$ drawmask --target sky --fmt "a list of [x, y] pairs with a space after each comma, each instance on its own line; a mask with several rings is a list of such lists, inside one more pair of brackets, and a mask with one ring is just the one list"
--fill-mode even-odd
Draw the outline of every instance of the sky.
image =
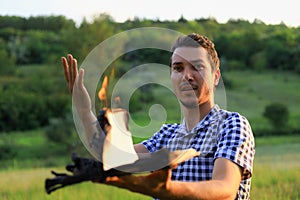
[[257, 18], [267, 24], [278, 24], [282, 22], [289, 26], [297, 27], [300, 26], [300, 14], [297, 0], [209, 0], [123, 0], [0, 0], [0, 15], [13, 15], [26, 17], [42, 15], [63, 15], [70, 19], [72, 19], [79, 25], [85, 16], [87, 21], [91, 21], [96, 16], [102, 13], [106, 13], [113, 17], [114, 21], [122, 22], [135, 17], [143, 19], [177, 20], [182, 16], [186, 19], [191, 20], [195, 19], [213, 17], [220, 23], [225, 23], [230, 19], [240, 19], [247, 20], [251, 22]]

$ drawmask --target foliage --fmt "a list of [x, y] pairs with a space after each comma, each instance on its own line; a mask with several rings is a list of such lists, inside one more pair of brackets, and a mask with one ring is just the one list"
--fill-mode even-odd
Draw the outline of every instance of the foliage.
[[0, 144], [0, 160], [7, 160], [12, 158], [16, 156], [17, 152], [16, 148], [12, 148], [14, 147], [14, 143], [13, 141], [9, 139], [3, 138], [2, 140], [2, 144]]
[[1, 91], [3, 96], [0, 99], [0, 132], [6, 131], [35, 129], [39, 127], [44, 126], [48, 124], [49, 118], [63, 115], [67, 111], [68, 105], [68, 99], [64, 96], [43, 96], [32, 93], [20, 93], [13, 91], [7, 90]]
[[10, 55], [9, 55], [6, 44], [2, 38], [0, 38], [0, 74], [3, 75], [12, 75], [14, 73], [15, 69], [15, 60], [14, 56]]
[[[57, 62], [60, 57], [66, 53], [71, 52], [80, 60], [84, 59], [87, 54], [97, 45], [109, 37], [122, 31], [135, 28], [144, 27], [164, 27], [184, 33], [198, 32], [211, 38], [215, 43], [220, 57], [229, 63], [231, 62], [241, 69], [249, 68], [257, 70], [266, 69], [278, 69], [298, 71], [297, 67], [300, 62], [299, 52], [300, 32], [299, 28], [288, 27], [283, 24], [273, 25], [267, 25], [256, 19], [252, 24], [248, 21], [239, 19], [235, 20], [231, 19], [227, 23], [221, 24], [212, 18], [204, 19], [202, 18], [188, 21], [181, 16], [177, 21], [165, 21], [142, 19], [137, 18], [121, 23], [115, 22], [112, 17], [106, 14], [100, 14], [94, 18], [92, 22], [88, 22], [85, 20], [76, 28], [74, 21], [61, 16], [39, 16], [26, 18], [14, 16], [0, 16], [0, 37], [4, 42], [7, 53], [11, 58], [13, 62], [18, 64], [47, 63]], [[140, 52], [138, 58], [149, 58], [148, 52]], [[155, 61], [161, 52], [151, 52]], [[158, 36], [158, 39], [164, 40], [162, 36]], [[240, 64], [236, 65], [238, 61]]]
[[287, 106], [281, 103], [276, 102], [268, 105], [267, 105], [263, 114], [270, 122], [275, 130], [282, 130], [286, 128], [289, 117], [289, 112]]
[[[0, 132], [8, 132], [14, 130], [22, 130], [35, 129], [48, 124], [50, 118], [64, 116], [70, 107], [70, 98], [69, 96], [61, 85], [64, 85], [63, 75], [57, 74], [57, 70], [51, 66], [27, 66], [23, 68], [20, 68], [15, 72], [16, 76], [3, 76], [0, 80], [0, 91], [1, 95], [0, 100]], [[53, 78], [49, 78], [50, 75]]]
[[46, 136], [49, 140], [59, 144], [70, 145], [72, 145], [72, 139], [73, 141], [72, 134], [74, 131], [73, 123], [74, 125], [74, 123], [71, 117], [72, 116], [68, 116], [64, 118], [52, 118], [49, 120], [49, 124], [45, 127], [45, 132]]
[[75, 22], [72, 20], [66, 19], [66, 17], [60, 15], [56, 16], [50, 15], [52, 16], [38, 16], [26, 18], [17, 16], [0, 16], [0, 29], [5, 28], [10, 28], [22, 30], [33, 30], [31, 29], [38, 30], [45, 30], [49, 31], [58, 32], [62, 29], [73, 27], [75, 27]]
[[[223, 24], [218, 23], [214, 18], [187, 20], [182, 17], [177, 21], [166, 21], [142, 19], [135, 18], [122, 23], [115, 22], [108, 14], [100, 14], [90, 22], [84, 21], [77, 27], [73, 21], [61, 16], [41, 16], [25, 18], [14, 16], [0, 16], [0, 90], [1, 94], [0, 101], [0, 131], [23, 130], [49, 125], [49, 118], [64, 118], [65, 113], [70, 107], [70, 100], [64, 86], [63, 74], [60, 66], [60, 57], [70, 52], [81, 62], [93, 48], [106, 39], [113, 35], [126, 30], [142, 27], [160, 27], [167, 28], [184, 33], [198, 32], [212, 38], [221, 59], [221, 69], [227, 72], [239, 70], [250, 70], [254, 72], [261, 72], [267, 69], [300, 72], [300, 39], [299, 28], [288, 27], [283, 24], [275, 25], [267, 25], [257, 19], [253, 23], [243, 20], [231, 20]], [[170, 52], [153, 49], [139, 49], [123, 55], [111, 64], [116, 69], [116, 79], [135, 66], [147, 63], [169, 64]], [[142, 102], [148, 104], [152, 99], [153, 86], [146, 86], [137, 90], [131, 99], [130, 108], [135, 111], [143, 110]], [[225, 76], [225, 83], [230, 94], [239, 95], [233, 92], [241, 89], [239, 82], [234, 80], [240, 76], [232, 78]], [[150, 44], [154, 39], [165, 42], [167, 36], [158, 35], [154, 33], [152, 38], [144, 38], [142, 34], [137, 34], [138, 42], [147, 40]], [[245, 83], [246, 93], [250, 94], [248, 104], [254, 95], [258, 86], [249, 87]], [[126, 40], [117, 48], [124, 49], [131, 45]], [[55, 63], [55, 71], [50, 63]], [[261, 100], [262, 94], [256, 99]], [[273, 99], [279, 97], [273, 94]], [[152, 87], [146, 91], [145, 87]], [[262, 120], [259, 115], [257, 121]], [[35, 63], [36, 67], [30, 67]], [[294, 115], [292, 119], [298, 117]]]

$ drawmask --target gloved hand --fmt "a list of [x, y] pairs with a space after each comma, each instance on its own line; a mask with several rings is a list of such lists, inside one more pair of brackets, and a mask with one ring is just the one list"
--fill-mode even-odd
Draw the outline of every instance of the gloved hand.
[[66, 166], [66, 170], [72, 173], [73, 174], [60, 173], [54, 172], [56, 171], [51, 171], [51, 173], [56, 176], [55, 177], [51, 179], [46, 179], [45, 184], [45, 188], [47, 193], [49, 194], [54, 191], [58, 189], [62, 188], [66, 186], [75, 184], [80, 183], [86, 181], [91, 181], [96, 182], [103, 183], [108, 176], [120, 176], [130, 174], [125, 172], [124, 172], [113, 169], [106, 171], [103, 170], [103, 164], [100, 162], [96, 161], [92, 159], [78, 157], [74, 152], [71, 157], [74, 164]]

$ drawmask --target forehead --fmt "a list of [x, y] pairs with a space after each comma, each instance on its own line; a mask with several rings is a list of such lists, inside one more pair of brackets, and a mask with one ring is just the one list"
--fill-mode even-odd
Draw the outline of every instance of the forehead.
[[182, 62], [183, 60], [186, 61], [191, 62], [189, 61], [194, 61], [198, 60], [204, 62], [208, 62], [208, 54], [206, 50], [202, 47], [201, 46], [199, 47], [179, 47], [174, 50], [172, 57], [172, 63], [175, 62]]

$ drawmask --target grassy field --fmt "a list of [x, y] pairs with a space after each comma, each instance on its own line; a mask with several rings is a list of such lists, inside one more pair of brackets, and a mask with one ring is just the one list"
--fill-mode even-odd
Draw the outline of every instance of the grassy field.
[[276, 137], [256, 138], [257, 147], [256, 148], [256, 153], [254, 165], [254, 174], [253, 178], [251, 196], [252, 194], [252, 199], [267, 200], [271, 199], [282, 200], [288, 199], [289, 200], [296, 199], [300, 199], [300, 193], [299, 189], [300, 181], [300, 136], [291, 136], [287, 137], [281, 136]]
[[288, 123], [291, 127], [299, 127], [300, 113], [300, 108], [299, 104], [300, 100], [299, 90], [300, 82], [300, 78], [299, 74], [290, 73], [290, 72], [267, 71], [259, 73], [260, 72], [246, 71], [230, 71], [223, 74], [231, 82], [232, 88], [225, 86], [226, 91], [227, 107], [230, 110], [237, 111], [246, 116], [250, 122], [253, 129], [266, 129], [270, 128], [268, 121], [263, 117], [263, 113], [266, 106], [272, 102], [279, 102], [286, 105], [289, 111], [290, 115]]
[[[291, 200], [300, 199], [300, 193], [299, 189], [300, 181], [300, 136], [290, 136], [286, 137], [278, 136], [274, 137], [256, 138], [256, 155], [254, 165], [254, 172], [251, 195], [253, 200], [267, 200], [271, 199], [282, 200]], [[125, 200], [152, 199], [149, 197], [145, 196], [117, 188], [88, 182], [68, 187], [48, 195], [44, 192], [44, 179], [52, 177], [49, 170], [64, 171], [63, 167], [39, 168], [27, 169], [29, 168], [22, 169], [21, 164], [12, 168], [0, 170], [0, 199], [7, 200], [37, 200], [44, 199], [66, 200], [70, 199], [74, 200], [85, 199], [109, 199], [116, 200], [121, 198]]]
[[[65, 146], [56, 144], [49, 142], [45, 136], [43, 129], [30, 131], [9, 133], [0, 133], [0, 178], [0, 199], [7, 200], [50, 199], [54, 200], [83, 199], [152, 199], [141, 195], [132, 193], [125, 190], [92, 183], [84, 183], [63, 189], [48, 196], [44, 190], [44, 180], [48, 177], [52, 177], [50, 170], [64, 171], [63, 165], [70, 163], [69, 155], [74, 149], [66, 150]], [[226, 107], [230, 110], [237, 111], [246, 116], [249, 120], [253, 129], [269, 129], [271, 128], [267, 120], [262, 116], [265, 106], [274, 101], [284, 103], [288, 108], [290, 113], [289, 126], [299, 129], [300, 111], [299, 103], [300, 101], [299, 89], [300, 83], [300, 79], [299, 75], [285, 72], [248, 72], [230, 71], [223, 75], [231, 82], [232, 88], [225, 85], [226, 91]], [[256, 137], [256, 155], [254, 165], [254, 174], [251, 194], [253, 199], [264, 200], [274, 199], [279, 200], [289, 200], [300, 199], [299, 187], [300, 183], [300, 136], [291, 135], [287, 136]], [[166, 110], [168, 117], [167, 121], [178, 120], [178, 103], [173, 99], [170, 104], [170, 98], [173, 98], [171, 92], [161, 88], [154, 91], [153, 95], [159, 100], [157, 103], [162, 105]], [[133, 119], [136, 123], [142, 127], [150, 123], [148, 113], [150, 106], [144, 108], [145, 113], [136, 113]], [[77, 146], [75, 152], [79, 151], [84, 153], [83, 147], [78, 139], [79, 147]], [[130, 131], [139, 133], [139, 126], [133, 126]], [[140, 137], [135, 137], [136, 142], [143, 139]], [[159, 128], [161, 123], [157, 123], [157, 128]], [[155, 109], [152, 114], [156, 117]], [[6, 154], [1, 150], [7, 150]], [[81, 157], [85, 155], [80, 153]]]

